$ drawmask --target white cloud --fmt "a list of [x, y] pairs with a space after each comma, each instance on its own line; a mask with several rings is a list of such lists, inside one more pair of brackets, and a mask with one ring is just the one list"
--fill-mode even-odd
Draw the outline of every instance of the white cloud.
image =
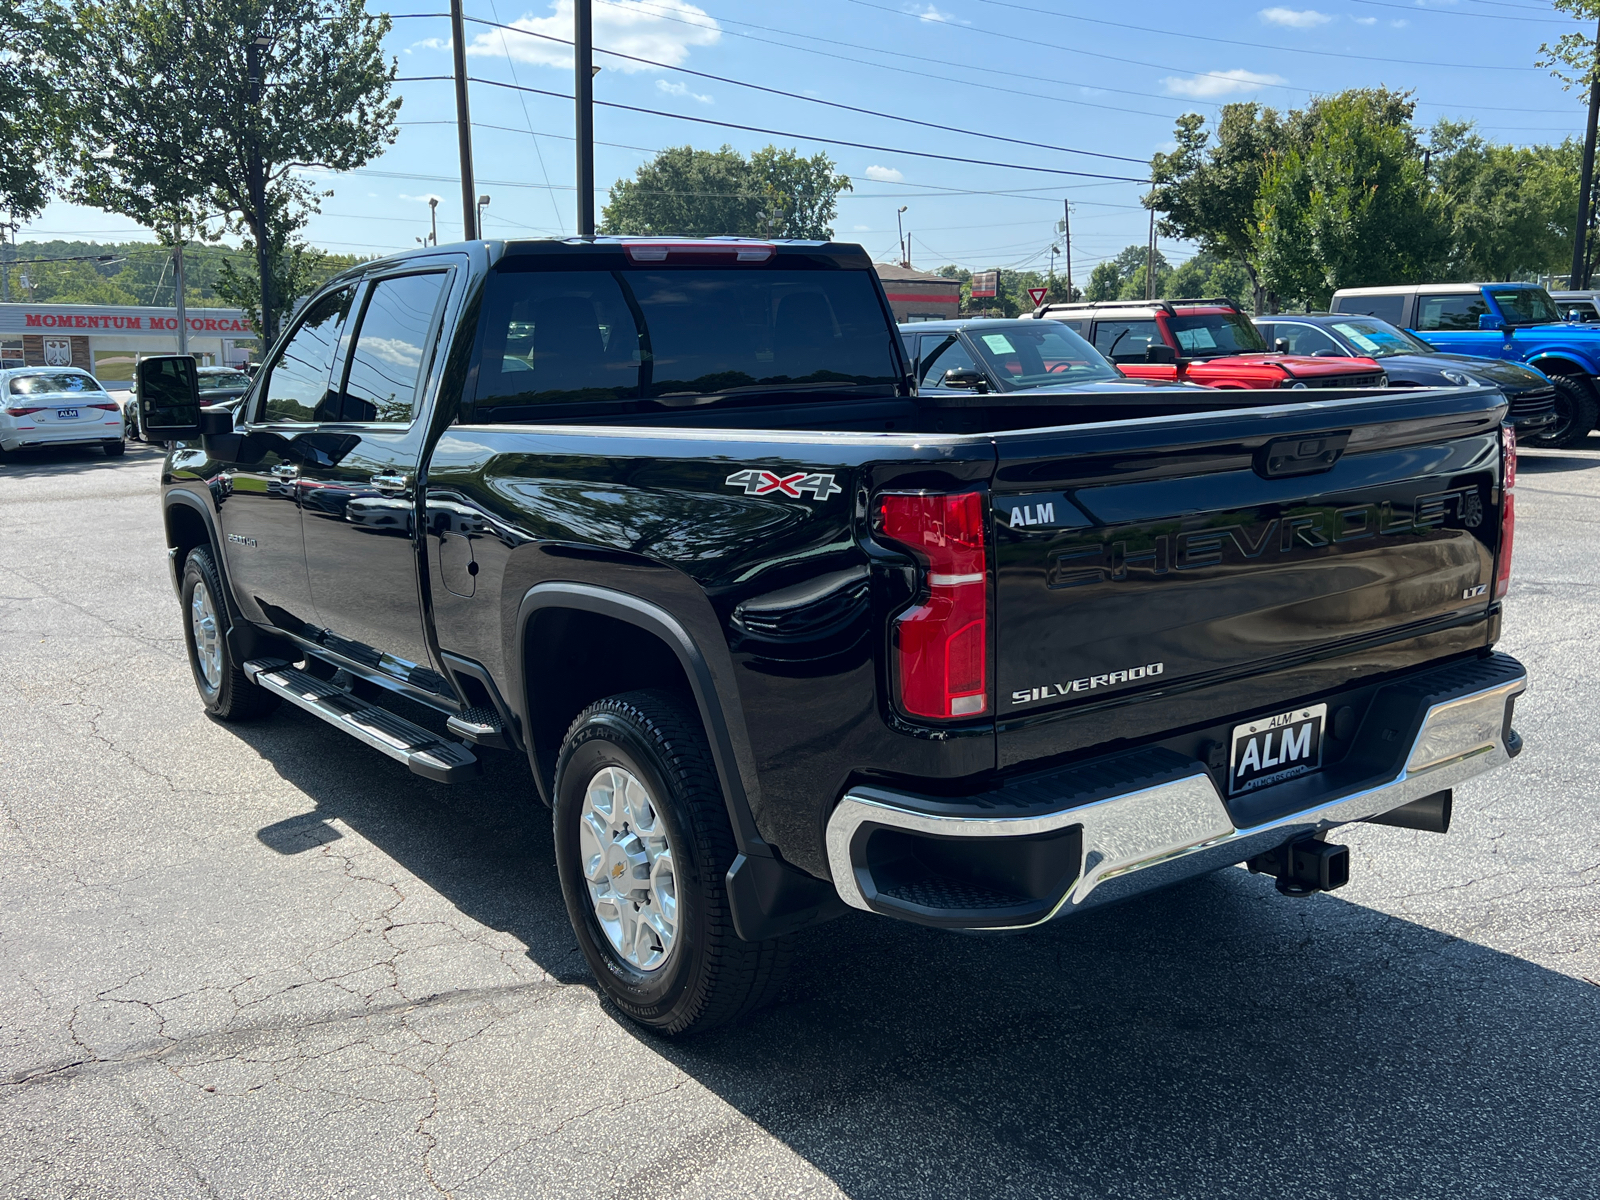
[[[645, 64], [613, 58], [602, 52], [607, 50], [657, 61], [671, 66], [681, 65], [688, 57], [691, 47], [714, 45], [720, 40], [721, 30], [716, 21], [699, 8], [683, 0], [605, 0], [593, 8], [593, 33], [598, 61], [609, 69], [630, 73], [656, 69]], [[561, 43], [499, 30], [478, 34], [467, 47], [468, 55], [505, 56], [517, 61], [571, 70], [574, 61], [570, 47]], [[574, 26], [573, 0], [551, 0], [552, 16], [526, 15], [510, 23], [513, 28], [557, 38], [571, 39]]]
[[1161, 80], [1169, 93], [1185, 97], [1206, 99], [1253, 91], [1265, 86], [1286, 83], [1285, 79], [1277, 75], [1257, 73], [1242, 69], [1201, 73], [1191, 77], [1167, 77]]
[[903, 182], [903, 175], [899, 170], [878, 165], [869, 165], [864, 172], [867, 178], [880, 182]]
[[[943, 12], [930, 3], [920, 8], [913, 4], [906, 11], [918, 16], [921, 20], [929, 22], [946, 23], [959, 20], [951, 13]], [[962, 25], [968, 22], [961, 21]]]
[[867, 225], [858, 225], [853, 225], [852, 230], [856, 232], [866, 232], [871, 231], [871, 227]]
[[713, 97], [708, 94], [699, 94], [691, 91], [686, 84], [679, 82], [670, 82], [664, 79], [657, 79], [656, 84], [657, 89], [668, 95], [689, 97], [702, 104], [713, 104]]
[[1315, 10], [1298, 10], [1277, 6], [1259, 10], [1258, 17], [1267, 23], [1295, 29], [1309, 29], [1332, 22], [1333, 17]]
[[1357, 24], [1365, 26], [1371, 26], [1377, 24], [1377, 18], [1373, 17], [1352, 17], [1351, 19]]
[[443, 202], [443, 198], [437, 195], [432, 193], [421, 195], [411, 195], [403, 194], [398, 194], [398, 199], [402, 201], [426, 204], [432, 201]]
[[449, 39], [434, 37], [431, 37], [414, 42], [407, 50], [408, 54], [412, 49], [420, 48], [438, 51], [448, 50], [452, 44]]
[[1410, 21], [1403, 19], [1389, 21], [1390, 26], [1397, 29], [1407, 27]]

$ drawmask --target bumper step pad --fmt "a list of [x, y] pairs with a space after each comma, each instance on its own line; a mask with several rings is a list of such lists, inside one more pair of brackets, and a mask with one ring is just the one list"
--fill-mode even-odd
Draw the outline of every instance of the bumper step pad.
[[248, 660], [242, 667], [249, 680], [408, 766], [412, 772], [439, 783], [453, 783], [479, 773], [478, 759], [466, 746], [446, 739], [390, 711], [356, 697], [352, 693], [279, 659]]

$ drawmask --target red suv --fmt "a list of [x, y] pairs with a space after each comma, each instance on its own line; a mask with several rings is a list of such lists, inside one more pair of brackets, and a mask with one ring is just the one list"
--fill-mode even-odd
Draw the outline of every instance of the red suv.
[[1292, 355], [1270, 349], [1257, 329], [1231, 299], [1218, 299], [1137, 301], [1052, 305], [1035, 310], [1034, 317], [1067, 323], [1132, 378], [1195, 383], [1219, 389], [1386, 387], [1386, 374], [1373, 358], [1324, 355]]

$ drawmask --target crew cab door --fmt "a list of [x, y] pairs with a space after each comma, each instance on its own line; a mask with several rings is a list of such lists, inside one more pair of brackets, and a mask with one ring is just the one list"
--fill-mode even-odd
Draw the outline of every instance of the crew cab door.
[[314, 413], [325, 394], [339, 336], [355, 292], [348, 285], [315, 298], [260, 375], [241, 428], [248, 433], [246, 461], [230, 464], [218, 509], [229, 576], [236, 597], [248, 617], [302, 635], [310, 635], [315, 624], [302, 534], [300, 481], [304, 449], [299, 439], [314, 430]]
[[1499, 316], [1482, 292], [1430, 294], [1421, 290], [1416, 297], [1413, 330], [1440, 351], [1503, 358], [1521, 357], [1510, 346], [1510, 338], [1496, 330], [1480, 330], [1480, 318], [1487, 315]]
[[317, 425], [300, 476], [306, 557], [311, 596], [327, 648], [430, 690], [440, 690], [444, 682], [431, 672], [423, 623], [415, 526], [418, 472], [426, 431], [422, 400], [439, 333], [439, 317], [452, 275], [449, 265], [407, 266], [411, 269], [368, 278], [357, 298], [326, 395], [317, 410]]

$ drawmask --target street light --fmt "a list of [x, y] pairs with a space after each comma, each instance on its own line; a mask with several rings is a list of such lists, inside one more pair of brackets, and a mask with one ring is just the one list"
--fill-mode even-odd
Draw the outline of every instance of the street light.
[[430, 207], [431, 239], [431, 244], [437, 246], [437, 222], [436, 215], [439, 202], [439, 198], [430, 196], [428, 202]]
[[907, 212], [909, 206], [901, 205], [897, 212], [897, 231], [899, 239], [901, 266], [905, 268], [908, 264], [908, 255], [906, 249], [902, 220], [903, 214]]
[[483, 237], [483, 211], [490, 203], [490, 195], [480, 195], [477, 202], [477, 221], [479, 237]]

